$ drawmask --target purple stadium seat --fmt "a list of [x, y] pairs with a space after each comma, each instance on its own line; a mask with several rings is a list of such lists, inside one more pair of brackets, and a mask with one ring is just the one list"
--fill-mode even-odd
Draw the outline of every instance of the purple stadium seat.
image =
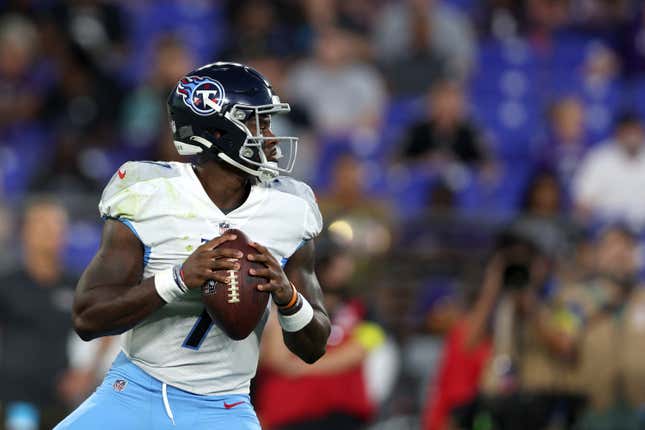
[[460, 209], [467, 213], [487, 213], [502, 217], [511, 217], [517, 210], [528, 178], [533, 167], [528, 161], [527, 163], [509, 163], [503, 167], [498, 177], [492, 182], [486, 181], [481, 174], [473, 175], [471, 179], [457, 196]]
[[409, 219], [419, 214], [426, 207], [431, 188], [437, 181], [437, 173], [432, 171], [427, 166], [412, 166], [398, 165], [387, 171], [387, 187], [392, 201], [400, 219]]
[[[127, 16], [130, 33], [131, 54], [129, 64], [125, 72], [124, 81], [133, 84], [141, 82], [145, 78], [152, 60], [154, 44], [160, 35], [167, 34], [175, 34], [185, 43], [187, 47], [195, 56], [196, 63], [201, 64], [213, 61], [225, 43], [226, 31], [226, 24], [224, 7], [221, 3], [204, 1], [178, 2], [166, 0], [155, 2], [126, 2], [124, 9]], [[208, 29], [209, 37], [204, 37], [204, 28]]]
[[74, 273], [81, 273], [99, 248], [102, 228], [102, 223], [94, 221], [77, 221], [72, 223], [69, 229], [68, 235], [70, 239], [64, 252], [64, 262], [67, 269]]

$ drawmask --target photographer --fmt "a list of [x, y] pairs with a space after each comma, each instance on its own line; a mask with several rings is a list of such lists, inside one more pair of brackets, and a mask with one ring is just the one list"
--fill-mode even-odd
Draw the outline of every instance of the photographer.
[[610, 226], [601, 231], [593, 242], [592, 255], [593, 269], [587, 277], [576, 282], [563, 285], [552, 304], [561, 315], [578, 315], [578, 328], [570, 324], [567, 336], [575, 352], [576, 364], [572, 371], [562, 377], [566, 384], [584, 393], [588, 400], [583, 416], [575, 430], [588, 430], [641, 429], [645, 427], [642, 411], [645, 404], [645, 395], [643, 389], [645, 382], [645, 363], [643, 359], [643, 346], [645, 342], [645, 291], [639, 281], [640, 261], [637, 236], [622, 226]]
[[500, 235], [496, 249], [486, 268], [481, 292], [470, 315], [467, 343], [474, 346], [488, 337], [492, 342], [492, 353], [481, 377], [480, 394], [476, 404], [455, 413], [455, 420], [459, 428], [472, 425], [472, 421], [484, 418], [493, 422], [495, 429], [543, 429], [555, 422], [568, 427], [572, 425], [583, 402], [581, 396], [563, 386], [561, 377], [574, 364], [575, 346], [569, 337], [565, 336], [554, 322], [558, 319], [546, 303], [552, 272], [552, 262], [545, 251], [526, 231], [518, 228], [511, 228]]

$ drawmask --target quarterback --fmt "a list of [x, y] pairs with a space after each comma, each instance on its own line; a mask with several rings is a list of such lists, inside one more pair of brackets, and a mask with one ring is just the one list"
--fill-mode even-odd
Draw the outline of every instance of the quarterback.
[[[269, 292], [276, 305], [286, 347], [306, 362], [313, 363], [324, 354], [330, 325], [314, 270], [314, 239], [322, 229], [322, 219], [310, 187], [285, 175], [293, 169], [298, 139], [273, 135], [270, 115], [289, 111], [289, 105], [281, 102], [266, 79], [255, 70], [242, 64], [218, 62], [199, 68], [180, 80], [169, 96], [168, 106], [175, 147], [181, 155], [193, 156], [195, 163], [127, 162], [119, 168], [103, 192], [98, 208], [105, 221], [100, 248], [78, 282], [73, 311], [75, 331], [85, 340], [122, 333], [122, 350], [98, 390], [58, 425], [55, 429], [257, 429], [261, 428], [249, 399], [249, 384], [257, 368], [260, 338], [270, 309], [270, 303], [255, 330], [244, 340], [234, 341], [213, 323], [200, 300], [200, 287], [209, 281], [227, 282], [221, 271], [239, 269], [241, 257], [263, 263], [255, 274], [268, 280], [257, 288]], [[246, 256], [225, 244], [236, 237], [224, 232], [231, 227], [243, 231], [258, 253]]]

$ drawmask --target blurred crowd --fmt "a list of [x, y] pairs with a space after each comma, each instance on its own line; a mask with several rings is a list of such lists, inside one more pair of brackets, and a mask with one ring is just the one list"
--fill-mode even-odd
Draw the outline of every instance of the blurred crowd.
[[[218, 60], [245, 62], [261, 70], [292, 109], [290, 116], [273, 118], [276, 134], [301, 136], [294, 176], [313, 185], [327, 225], [319, 244], [318, 272], [334, 326], [325, 358], [311, 368], [289, 359], [275, 322], [269, 321], [253, 395], [261, 421], [267, 429], [645, 429], [645, 260], [642, 253], [645, 236], [645, 6], [640, 0], [171, 0], [130, 2], [115, 0], [6, 0], [0, 3], [0, 413], [0, 429], [45, 428], [90, 393], [119, 345], [115, 338], [83, 345], [72, 334], [68, 314], [76, 278], [98, 247], [102, 225], [95, 208], [104, 184], [126, 159], [178, 160], [167, 125], [165, 99], [179, 77], [196, 66]], [[274, 398], [291, 399], [279, 411], [271, 406]]]

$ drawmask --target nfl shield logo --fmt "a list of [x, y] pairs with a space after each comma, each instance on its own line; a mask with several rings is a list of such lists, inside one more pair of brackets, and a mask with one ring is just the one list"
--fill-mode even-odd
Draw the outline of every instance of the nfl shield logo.
[[221, 235], [226, 231], [231, 228], [231, 224], [227, 222], [221, 222], [219, 225], [219, 234]]
[[207, 295], [215, 294], [216, 292], [216, 282], [213, 280], [209, 280], [201, 287], [202, 291], [202, 294]]
[[118, 379], [113, 383], [113, 387], [115, 391], [120, 392], [122, 392], [125, 388], [127, 384], [127, 381], [122, 379]]

